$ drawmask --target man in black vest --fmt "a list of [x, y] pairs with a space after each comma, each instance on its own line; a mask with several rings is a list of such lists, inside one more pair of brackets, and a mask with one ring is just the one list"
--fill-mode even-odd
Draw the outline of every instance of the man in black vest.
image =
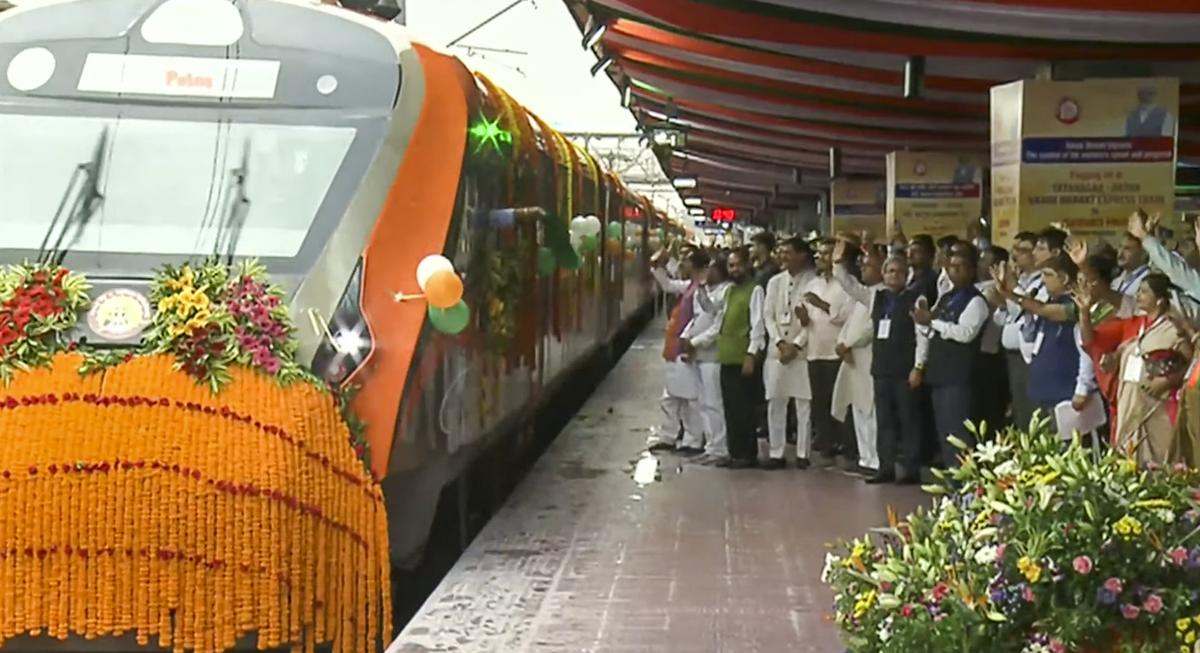
[[915, 304], [922, 295], [919, 290], [907, 285], [909, 266], [903, 256], [891, 256], [883, 266], [883, 288], [873, 292], [852, 276], [842, 264], [848, 247], [845, 241], [840, 241], [834, 255], [839, 264], [835, 270], [835, 276], [850, 296], [867, 307], [872, 317], [875, 336], [872, 346], [871, 374], [873, 378], [877, 429], [878, 471], [865, 482], [872, 484], [896, 482], [902, 484], [919, 483], [919, 471], [922, 428], [919, 388], [921, 375], [915, 368], [916, 330], [912, 315]]
[[978, 251], [972, 244], [955, 249], [946, 271], [953, 286], [930, 310], [926, 301], [918, 301], [911, 314], [917, 326], [916, 371], [914, 381], [926, 384], [931, 390], [934, 420], [944, 465], [948, 468], [957, 468], [959, 451], [947, 441], [947, 436], [952, 435], [970, 445], [975, 443], [965, 424], [971, 417], [977, 382], [976, 376], [983, 329], [990, 313], [987, 303], [975, 285], [978, 265]]

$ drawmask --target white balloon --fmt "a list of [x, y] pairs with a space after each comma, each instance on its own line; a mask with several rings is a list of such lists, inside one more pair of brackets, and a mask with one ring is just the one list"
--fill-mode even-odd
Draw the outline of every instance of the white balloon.
[[586, 235], [588, 227], [588, 220], [582, 216], [577, 216], [571, 220], [569, 229], [572, 234]]
[[573, 249], [577, 251], [580, 249], [584, 235], [580, 233], [572, 232], [570, 235], [570, 243]]
[[452, 262], [445, 257], [440, 255], [430, 255], [422, 259], [417, 268], [416, 273], [417, 282], [423, 292], [427, 282], [431, 276], [440, 271], [447, 270], [454, 272], [454, 267]]
[[602, 229], [602, 224], [599, 218], [594, 215], [590, 215], [586, 218], [588, 230], [584, 234], [594, 236], [598, 236]]

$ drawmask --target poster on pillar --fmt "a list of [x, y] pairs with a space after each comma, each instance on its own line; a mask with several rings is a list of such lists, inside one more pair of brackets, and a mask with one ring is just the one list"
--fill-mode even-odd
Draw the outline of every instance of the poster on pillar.
[[[1128, 217], [1136, 208], [1170, 217], [1173, 212], [1176, 150], [1176, 123], [1179, 107], [1179, 80], [1165, 79], [1106, 79], [1071, 82], [1027, 80], [992, 88], [993, 209], [996, 241], [1007, 246], [1018, 231], [1037, 231], [1053, 224], [1062, 225], [1074, 235], [1094, 240], [1116, 241], [1125, 230]], [[1019, 132], [1019, 147], [1012, 148], [1012, 131]]]
[[944, 236], [973, 237], [976, 232], [975, 227], [982, 213], [982, 190], [983, 156], [963, 153], [897, 151], [887, 155], [887, 227], [889, 236], [895, 236], [899, 231], [909, 236], [928, 234], [936, 239]]
[[860, 234], [866, 231], [874, 242], [880, 242], [885, 236], [886, 189], [881, 181], [834, 179], [831, 185], [831, 231], [835, 233]]

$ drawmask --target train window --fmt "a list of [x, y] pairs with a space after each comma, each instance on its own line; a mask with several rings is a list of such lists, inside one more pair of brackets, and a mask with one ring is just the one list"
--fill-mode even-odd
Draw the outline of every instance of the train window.
[[10, 114], [0, 114], [0, 151], [22, 154], [0, 158], [0, 197], [5, 198], [0, 223], [5, 232], [5, 249], [37, 250], [79, 166], [89, 162], [106, 127], [110, 132], [98, 182], [103, 201], [75, 251], [183, 256], [211, 253], [236, 196], [250, 200], [235, 255], [264, 258], [297, 256], [357, 132], [354, 127], [214, 122]]

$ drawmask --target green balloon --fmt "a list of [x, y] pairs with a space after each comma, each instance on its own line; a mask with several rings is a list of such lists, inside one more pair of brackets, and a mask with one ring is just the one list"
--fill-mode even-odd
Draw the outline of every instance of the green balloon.
[[583, 253], [595, 252], [598, 248], [598, 240], [596, 236], [582, 236], [579, 251]]
[[538, 249], [537, 256], [538, 273], [545, 276], [553, 273], [557, 265], [556, 257], [553, 251], [549, 248], [543, 246]]
[[557, 260], [558, 266], [565, 270], [571, 271], [578, 270], [581, 266], [582, 262], [578, 254], [573, 249], [566, 252], [560, 252]]
[[617, 222], [613, 222], [608, 224], [608, 233], [609, 237], [619, 239], [622, 235], [623, 229], [621, 223]]
[[451, 335], [455, 335], [462, 332], [469, 324], [471, 315], [470, 308], [461, 300], [456, 305], [448, 309], [440, 309], [433, 306], [428, 307], [428, 316], [434, 328], [443, 333]]

